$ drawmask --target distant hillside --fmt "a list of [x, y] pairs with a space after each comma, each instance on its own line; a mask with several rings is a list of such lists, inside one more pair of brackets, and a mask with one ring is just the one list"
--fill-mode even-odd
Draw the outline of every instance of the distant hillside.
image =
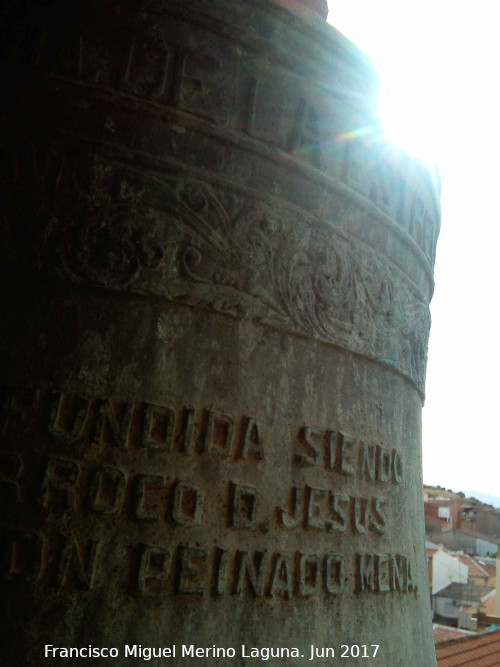
[[496, 508], [500, 509], [500, 497], [492, 496], [492, 495], [476, 491], [472, 491], [468, 490], [469, 491], [465, 491], [466, 495], [475, 497], [483, 503], [490, 505], [492, 505]]
[[429, 492], [429, 498], [445, 498], [451, 501], [456, 501], [473, 505], [484, 506], [492, 506], [500, 509], [500, 497], [496, 497], [491, 495], [480, 492], [470, 490], [455, 492], [450, 489], [446, 489], [440, 486], [430, 486], [424, 485], [424, 491]]

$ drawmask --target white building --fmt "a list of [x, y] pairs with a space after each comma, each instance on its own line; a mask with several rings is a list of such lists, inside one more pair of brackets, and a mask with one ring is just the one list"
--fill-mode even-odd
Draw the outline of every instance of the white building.
[[468, 566], [461, 562], [459, 558], [438, 547], [438, 549], [429, 554], [432, 559], [430, 571], [432, 578], [430, 582], [432, 595], [435, 595], [452, 583], [467, 583], [469, 570]]

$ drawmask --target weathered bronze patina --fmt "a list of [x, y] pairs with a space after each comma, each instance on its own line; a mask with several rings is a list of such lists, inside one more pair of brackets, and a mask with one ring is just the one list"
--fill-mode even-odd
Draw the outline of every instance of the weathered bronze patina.
[[266, 0], [27, 2], [4, 2], [2, 126], [2, 212], [4, 300], [1, 333], [4, 394], [1, 491], [4, 504], [2, 602], [5, 664], [40, 666], [48, 644], [55, 664], [69, 664], [55, 648], [117, 649], [113, 664], [142, 664], [141, 650], [165, 648], [150, 664], [221, 664], [224, 655], [238, 665], [258, 663], [252, 649], [282, 651], [273, 665], [310, 665], [311, 643], [322, 655], [373, 655], [377, 644], [376, 664], [432, 666], [434, 655], [423, 543], [420, 436], [434, 253], [439, 224], [439, 189], [423, 167], [385, 145], [375, 128], [375, 76], [361, 53], [317, 16], [298, 16]]

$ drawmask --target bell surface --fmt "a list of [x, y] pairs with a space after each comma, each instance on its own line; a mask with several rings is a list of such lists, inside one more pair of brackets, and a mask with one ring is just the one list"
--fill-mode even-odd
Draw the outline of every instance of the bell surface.
[[421, 455], [421, 422], [435, 250], [440, 218], [440, 183], [423, 165], [386, 143], [378, 129], [376, 115], [377, 78], [365, 55], [312, 11], [297, 13], [269, 0], [142, 0], [69, 2], [16, 0], [3, 2], [1, 129], [3, 313], [1, 330], [3, 402], [0, 488], [5, 509], [2, 519], [2, 600], [3, 660], [9, 665], [73, 664], [76, 656], [94, 664], [180, 665], [325, 664], [342, 657], [346, 663], [431, 667], [435, 662], [424, 540]]

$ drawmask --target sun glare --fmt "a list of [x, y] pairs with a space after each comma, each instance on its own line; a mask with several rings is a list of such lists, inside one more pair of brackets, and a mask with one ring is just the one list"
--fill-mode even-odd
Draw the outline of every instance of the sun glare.
[[372, 61], [380, 77], [381, 86], [378, 104], [379, 122], [385, 137], [417, 157], [439, 166], [443, 145], [443, 89], [447, 80], [442, 69], [447, 69], [448, 52], [443, 50], [442, 36], [439, 31], [439, 18], [448, 2], [430, 4], [425, 0], [417, 6], [386, 0], [375, 3], [371, 0], [352, 0], [332, 6], [331, 23], [365, 52]]
[[[500, 96], [497, 83], [500, 48], [498, 37], [498, 1], [478, 0], [474, 3], [449, 0], [421, 0], [411, 3], [398, 0], [331, 0], [329, 21], [369, 56], [380, 77], [379, 122], [386, 139], [438, 167], [441, 175], [443, 222], [437, 249], [436, 290], [432, 303], [433, 325], [430, 340], [423, 436], [424, 456], [424, 476], [441, 483], [498, 494], [498, 453], [494, 402], [497, 397], [495, 379], [500, 375], [500, 363], [493, 351], [497, 349], [498, 327], [498, 248], [500, 241], [498, 218], [498, 157], [500, 153]], [[467, 418], [475, 427], [476, 453], [477, 465], [470, 465], [470, 439], [464, 436], [463, 424], [457, 417], [457, 406], [464, 406], [464, 387], [474, 390], [466, 392]], [[480, 465], [486, 459], [489, 466]]]
[[[465, 140], [477, 144], [492, 137], [491, 129], [498, 122], [499, 100], [494, 83], [495, 67], [498, 57], [496, 23], [485, 11], [494, 4], [479, 0], [474, 12], [464, 3], [457, 3], [450, 0], [422, 0], [417, 3], [406, 3], [399, 0], [338, 0], [331, 3], [330, 22], [368, 55], [380, 76], [379, 121], [385, 135], [389, 140], [418, 157], [442, 168], [456, 169], [456, 152]], [[473, 124], [473, 137], [468, 136]]]
[[437, 166], [440, 162], [441, 137], [439, 135], [439, 124], [434, 111], [430, 106], [430, 100], [424, 100], [423, 96], [415, 95], [414, 91], [402, 91], [401, 86], [393, 86], [387, 85], [380, 93], [378, 104], [379, 123], [383, 134], [389, 141], [404, 149], [416, 157]]

